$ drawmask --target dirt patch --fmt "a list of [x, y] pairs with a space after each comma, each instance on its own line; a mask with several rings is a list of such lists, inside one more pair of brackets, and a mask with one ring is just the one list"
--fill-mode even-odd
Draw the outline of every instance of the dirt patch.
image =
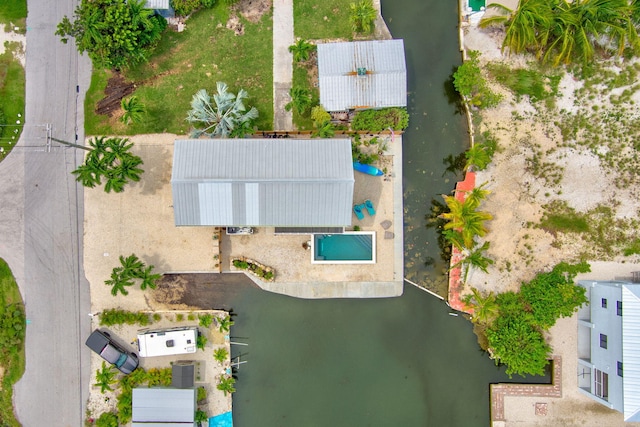
[[241, 15], [250, 22], [255, 23], [259, 22], [264, 14], [270, 11], [272, 6], [272, 0], [240, 0], [233, 6], [233, 11]]
[[95, 110], [96, 114], [112, 116], [114, 112], [120, 109], [121, 105], [121, 100], [135, 91], [136, 87], [135, 83], [127, 82], [123, 75], [116, 71], [108, 81], [107, 86], [104, 91], [105, 97], [98, 102]]
[[241, 22], [238, 16], [234, 14], [234, 15], [230, 16], [229, 20], [227, 21], [226, 28], [233, 31], [237, 36], [245, 34], [244, 33], [244, 26]]

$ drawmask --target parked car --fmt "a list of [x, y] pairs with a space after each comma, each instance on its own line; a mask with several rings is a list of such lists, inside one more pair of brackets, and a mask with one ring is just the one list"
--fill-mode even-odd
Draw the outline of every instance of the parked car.
[[127, 351], [112, 339], [109, 333], [98, 330], [94, 330], [85, 343], [91, 350], [100, 355], [105, 361], [110, 363], [124, 374], [129, 374], [135, 370], [139, 364], [139, 360], [137, 354]]

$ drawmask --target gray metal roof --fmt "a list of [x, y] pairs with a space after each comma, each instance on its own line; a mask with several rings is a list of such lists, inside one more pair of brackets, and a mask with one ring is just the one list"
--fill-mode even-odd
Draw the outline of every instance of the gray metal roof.
[[640, 285], [634, 284], [627, 284], [622, 286], [622, 323], [623, 381], [624, 417], [625, 421], [640, 421]]
[[306, 140], [284, 139], [200, 139], [196, 140], [179, 140], [175, 141], [172, 177], [174, 219], [176, 225], [257, 226], [346, 226], [351, 224], [354, 183], [351, 144], [349, 139], [320, 139]]
[[[320, 100], [321, 105], [328, 111], [340, 111], [352, 109], [363, 108], [402, 107], [407, 106], [406, 73], [406, 66], [403, 39], [396, 40], [384, 40], [317, 44]], [[366, 74], [358, 76], [358, 69]]]
[[149, 9], [158, 10], [169, 9], [170, 7], [170, 1], [168, 0], [146, 0], [144, 8]]
[[196, 406], [196, 389], [145, 388], [133, 388], [132, 403], [132, 425], [150, 425], [144, 423], [158, 423], [158, 425], [179, 425], [183, 423], [186, 425], [193, 425], [195, 416]]

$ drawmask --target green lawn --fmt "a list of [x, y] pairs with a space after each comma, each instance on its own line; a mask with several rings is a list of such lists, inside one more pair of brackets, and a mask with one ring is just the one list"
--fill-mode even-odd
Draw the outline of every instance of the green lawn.
[[[319, 104], [319, 91], [317, 87], [312, 87], [311, 83], [310, 83], [307, 69], [300, 65], [294, 64], [292, 80], [292, 87], [304, 87], [312, 91], [313, 104], [314, 106]], [[314, 130], [313, 121], [310, 116], [310, 108], [303, 117], [293, 108], [293, 122], [298, 130]]]
[[[16, 43], [10, 43], [4, 54], [0, 55], [0, 125], [15, 125], [18, 119], [24, 124], [25, 97], [25, 70], [14, 56], [13, 52], [20, 47]], [[0, 9], [0, 23], [18, 25], [24, 33], [27, 11], [26, 0], [3, 0]], [[0, 160], [4, 158], [18, 140], [22, 131], [21, 127], [2, 126], [0, 130]]]
[[309, 40], [324, 39], [335, 39], [337, 38], [351, 40], [353, 39], [353, 35], [349, 21], [349, 16], [350, 4], [355, 2], [355, 0], [327, 0], [320, 2], [316, 0], [294, 0], [294, 35], [303, 39]]
[[[21, 426], [14, 416], [12, 397], [13, 393], [13, 386], [20, 378], [24, 371], [25, 360], [24, 353], [24, 339], [21, 339], [19, 344], [10, 346], [6, 345], [6, 338], [13, 328], [7, 326], [6, 317], [12, 313], [7, 313], [6, 307], [11, 304], [16, 304], [14, 307], [23, 312], [20, 316], [22, 328], [24, 328], [24, 310], [21, 296], [18, 287], [12, 274], [8, 266], [4, 260], [0, 259], [0, 324], [4, 325], [0, 332], [0, 340], [3, 344], [0, 348], [0, 363], [4, 371], [2, 378], [2, 389], [0, 392], [0, 421], [2, 426], [13, 427]], [[22, 338], [24, 335], [24, 330], [22, 330]]]
[[27, 5], [25, 0], [2, 0], [2, 4], [0, 8], [0, 23], [9, 24], [20, 27], [22, 31], [24, 31], [27, 13]]
[[210, 94], [214, 92], [217, 80], [226, 82], [232, 92], [236, 93], [241, 87], [249, 92], [248, 106], [254, 106], [259, 110], [258, 129], [273, 129], [273, 95], [272, 24], [271, 13], [265, 15], [259, 23], [253, 24], [241, 18], [246, 33], [239, 36], [224, 26], [229, 16], [228, 7], [225, 2], [219, 2], [214, 8], [198, 12], [187, 21], [185, 31], [181, 33], [166, 31], [150, 61], [125, 72], [125, 77], [138, 85], [135, 94], [148, 110], [142, 123], [126, 126], [120, 123], [116, 117], [98, 116], [94, 113], [96, 102], [102, 98], [110, 72], [98, 70], [94, 72], [85, 104], [85, 131], [87, 135], [103, 135], [114, 134], [127, 135], [168, 132], [185, 135], [191, 129], [185, 120], [192, 97], [201, 88], [207, 89]]

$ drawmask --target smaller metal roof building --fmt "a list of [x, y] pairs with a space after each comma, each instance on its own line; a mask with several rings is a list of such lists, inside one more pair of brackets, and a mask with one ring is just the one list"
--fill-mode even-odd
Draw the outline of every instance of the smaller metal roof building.
[[382, 40], [317, 44], [320, 102], [327, 111], [341, 111], [355, 109], [394, 107], [403, 107], [407, 106], [406, 71], [404, 44], [402, 39], [395, 40]]
[[195, 425], [196, 397], [196, 389], [146, 388], [133, 388], [132, 403], [132, 427], [168, 427], [187, 426], [191, 427]]
[[351, 143], [349, 139], [311, 139], [307, 140], [285, 139], [200, 139], [196, 140], [176, 140], [174, 149], [172, 180], [174, 218], [176, 226], [197, 225], [220, 226], [276, 226], [283, 227], [346, 226], [351, 225], [354, 183]]
[[145, 7], [146, 9], [161, 10], [170, 9], [170, 1], [168, 0], [146, 0], [144, 8]]

